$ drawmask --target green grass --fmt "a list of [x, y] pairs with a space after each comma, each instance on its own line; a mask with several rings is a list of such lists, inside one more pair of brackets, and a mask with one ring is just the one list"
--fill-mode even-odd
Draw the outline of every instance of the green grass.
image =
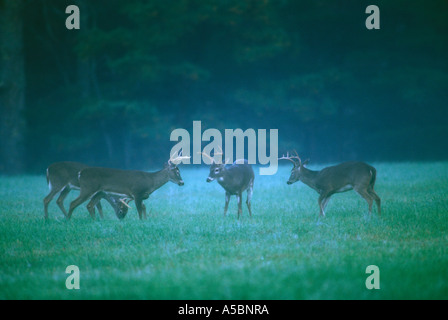
[[[403, 163], [399, 164], [375, 163], [378, 173], [376, 190], [382, 199], [383, 216], [379, 218], [375, 211], [369, 218], [366, 202], [353, 192], [335, 195], [327, 206], [327, 218], [318, 219], [317, 193], [301, 183], [287, 186], [290, 167], [281, 167], [276, 176], [256, 176], [253, 200], [253, 218], [249, 219], [246, 206], [239, 222], [236, 218], [236, 198], [232, 198], [227, 217], [223, 217], [224, 191], [216, 182], [207, 184], [208, 169], [185, 166], [180, 169], [186, 186], [182, 187], [169, 183], [158, 190], [145, 202], [149, 212], [147, 221], [140, 221], [134, 206], [123, 221], [118, 221], [109, 205], [104, 201], [105, 219], [92, 221], [84, 205], [76, 209], [71, 221], [66, 221], [54, 202], [49, 205], [50, 221], [44, 221], [42, 201], [47, 192], [45, 176], [0, 177], [0, 299], [448, 299], [448, 184], [448, 163]], [[80, 268], [80, 290], [69, 290], [65, 288], [66, 267], [73, 264]], [[368, 290], [365, 285], [367, 265], [377, 265], [380, 270], [380, 290]], [[66, 201], [66, 208], [78, 192], [73, 191]]]

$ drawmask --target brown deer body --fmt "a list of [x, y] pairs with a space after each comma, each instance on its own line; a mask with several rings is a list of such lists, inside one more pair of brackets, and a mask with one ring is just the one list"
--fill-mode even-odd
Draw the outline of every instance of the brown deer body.
[[[48, 195], [44, 199], [44, 209], [45, 219], [48, 219], [48, 206], [56, 194], [60, 193], [56, 202], [65, 217], [67, 214], [63, 202], [72, 189], [79, 190], [80, 188], [78, 179], [78, 175], [80, 171], [88, 167], [88, 166], [82, 163], [65, 161], [66, 162], [57, 162], [50, 165], [47, 169], [47, 183], [50, 190]], [[103, 193], [99, 193], [98, 198], [99, 200], [103, 198], [109, 202], [113, 208], [118, 218], [121, 219], [127, 214], [128, 209], [125, 204], [121, 202], [119, 197]], [[100, 201], [95, 204], [102, 219], [103, 218], [102, 207]]]
[[169, 181], [177, 184], [180, 186], [184, 186], [179, 170], [173, 161], [185, 158], [187, 157], [178, 157], [175, 159], [170, 159], [163, 169], [157, 172], [147, 172], [131, 170], [125, 170], [105, 168], [88, 168], [81, 170], [79, 175], [80, 193], [79, 197], [75, 199], [71, 202], [67, 218], [70, 219], [75, 208], [87, 200], [91, 199], [87, 206], [89, 212], [93, 218], [94, 207], [99, 200], [98, 193], [103, 192], [118, 195], [127, 199], [134, 200], [140, 219], [146, 219], [146, 208], [143, 201], [149, 197], [153, 192], [161, 187]]
[[250, 217], [252, 216], [251, 207], [251, 200], [253, 192], [254, 178], [254, 172], [247, 160], [238, 160], [228, 167], [224, 164], [220, 164], [212, 162], [209, 175], [206, 181], [210, 182], [217, 179], [218, 183], [223, 187], [226, 193], [225, 196], [225, 201], [224, 216], [226, 215], [231, 195], [236, 195], [238, 203], [238, 220], [242, 212], [242, 193], [247, 190], [247, 198], [246, 202]]
[[381, 200], [374, 190], [374, 186], [376, 179], [376, 168], [363, 162], [346, 162], [333, 166], [327, 167], [319, 171], [315, 171], [305, 168], [306, 160], [303, 164], [298, 156], [290, 157], [289, 155], [286, 157], [278, 158], [293, 162], [294, 166], [287, 184], [293, 184], [294, 182], [301, 181], [319, 193], [318, 202], [321, 216], [325, 216], [325, 209], [332, 195], [338, 193], [354, 190], [367, 201], [369, 209], [369, 214], [371, 214], [373, 201], [375, 201], [378, 209], [378, 214], [381, 215]]

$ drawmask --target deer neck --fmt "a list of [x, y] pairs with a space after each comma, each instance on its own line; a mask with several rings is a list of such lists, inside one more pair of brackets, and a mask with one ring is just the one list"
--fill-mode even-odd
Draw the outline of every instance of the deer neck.
[[222, 175], [222, 176], [217, 179], [218, 183], [225, 189], [228, 187], [230, 176], [229, 178], [229, 173], [224, 167], [224, 171]]
[[150, 193], [158, 189], [168, 182], [169, 180], [169, 173], [166, 169], [162, 169], [162, 170], [156, 172], [150, 173], [148, 173], [151, 183], [150, 189]]
[[316, 180], [318, 173], [318, 171], [314, 171], [303, 167], [301, 169], [301, 175], [300, 179], [302, 182], [310, 187], [315, 190], [319, 190], [318, 189], [316, 185]]

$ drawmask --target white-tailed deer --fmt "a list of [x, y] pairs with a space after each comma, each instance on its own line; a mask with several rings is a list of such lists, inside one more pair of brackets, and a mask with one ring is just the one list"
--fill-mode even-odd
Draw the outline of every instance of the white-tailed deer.
[[303, 163], [296, 152], [296, 156], [283, 156], [278, 160], [287, 160], [293, 162], [294, 166], [287, 184], [293, 184], [294, 182], [301, 181], [319, 193], [318, 203], [320, 208], [320, 215], [325, 216], [325, 207], [333, 194], [354, 190], [367, 201], [369, 208], [369, 214], [371, 214], [373, 201], [375, 201], [378, 209], [378, 214], [381, 215], [381, 200], [374, 190], [374, 186], [376, 179], [376, 169], [368, 164], [361, 162], [346, 162], [333, 166], [327, 167], [319, 171], [308, 170], [305, 166], [308, 160]]
[[[56, 194], [61, 193], [56, 201], [56, 202], [63, 214], [67, 217], [67, 213], [64, 207], [64, 201], [65, 199], [72, 189], [79, 190], [79, 186], [78, 175], [81, 170], [87, 168], [88, 166], [84, 164], [76, 162], [65, 162], [57, 162], [50, 165], [47, 169], [47, 182], [50, 192], [44, 199], [44, 207], [45, 219], [48, 219], [48, 206]], [[99, 195], [99, 199], [103, 198], [109, 202], [113, 208], [118, 218], [120, 219], [124, 218], [128, 210], [127, 204], [123, 203], [124, 201], [117, 196], [101, 193]], [[103, 218], [102, 207], [99, 200], [96, 205], [101, 218]]]
[[206, 181], [210, 182], [216, 179], [220, 185], [225, 189], [225, 201], [224, 216], [226, 215], [231, 195], [236, 195], [238, 203], [238, 220], [242, 212], [242, 193], [247, 190], [247, 198], [246, 202], [250, 216], [252, 215], [251, 210], [251, 200], [253, 192], [254, 178], [254, 172], [247, 160], [236, 160], [232, 165], [228, 166], [225, 164], [215, 162], [214, 159], [203, 153], [207, 157], [211, 160], [211, 163], [209, 175]]
[[190, 158], [179, 155], [175, 158], [171, 157], [162, 170], [155, 172], [150, 172], [93, 167], [86, 168], [81, 171], [79, 175], [80, 195], [71, 202], [67, 218], [70, 219], [75, 208], [87, 200], [91, 199], [87, 206], [89, 212], [93, 218], [94, 207], [100, 199], [100, 192], [110, 193], [126, 199], [134, 200], [140, 219], [146, 219], [146, 208], [143, 201], [149, 197], [153, 192], [161, 187], [169, 181], [177, 184], [181, 186], [185, 185], [175, 162]]

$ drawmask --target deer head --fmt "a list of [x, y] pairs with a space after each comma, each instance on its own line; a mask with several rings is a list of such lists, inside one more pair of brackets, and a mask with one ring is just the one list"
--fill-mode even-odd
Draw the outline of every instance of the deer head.
[[[199, 152], [201, 154], [207, 157], [211, 162], [210, 170], [209, 175], [206, 181], [210, 182], [218, 178], [222, 177], [226, 169], [225, 170], [225, 165], [229, 162], [227, 159], [225, 163], [220, 162], [222, 161], [215, 162], [215, 159], [209, 156], [208, 154]], [[220, 152], [215, 152], [215, 156], [217, 155], [222, 156], [223, 154], [221, 147], [219, 151]]]
[[289, 152], [288, 151], [286, 158], [284, 155], [280, 158], [277, 159], [280, 160], [287, 160], [292, 162], [294, 166], [293, 167], [291, 171], [291, 174], [288, 181], [287, 182], [288, 185], [292, 184], [300, 180], [302, 176], [304, 167], [309, 161], [309, 159], [302, 163], [302, 162], [296, 151], [294, 149], [295, 155], [296, 156], [289, 156]]
[[164, 168], [168, 173], [169, 180], [174, 183], [180, 185], [178, 186], [183, 186], [184, 182], [181, 177], [180, 172], [177, 166], [181, 163], [182, 160], [191, 158], [188, 156], [182, 156], [182, 151], [180, 151], [180, 152], [175, 158], [175, 153], [173, 154], [165, 165]]
[[210, 168], [209, 176], [208, 176], [206, 181], [209, 182], [210, 182], [222, 176], [225, 170], [225, 164], [221, 164], [213, 163], [212, 164]]

